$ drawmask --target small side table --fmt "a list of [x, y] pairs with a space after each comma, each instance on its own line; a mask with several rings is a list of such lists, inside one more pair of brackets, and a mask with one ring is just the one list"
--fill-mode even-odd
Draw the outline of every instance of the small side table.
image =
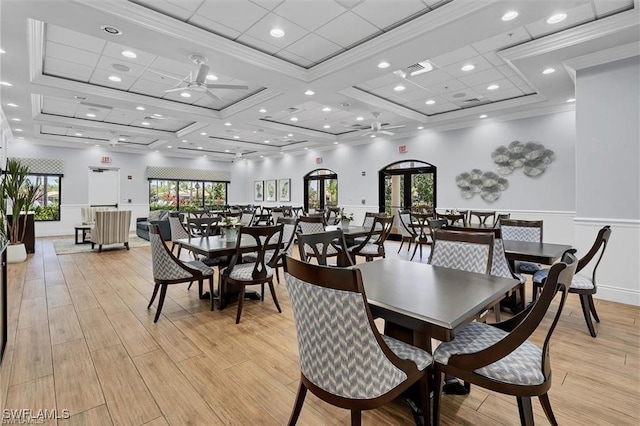
[[[91, 242], [90, 240], [87, 240], [87, 236], [90, 231], [92, 227], [89, 225], [78, 225], [80, 226], [75, 226], [75, 244], [87, 244]], [[80, 232], [82, 232], [82, 239], [80, 240], [79, 241]]]

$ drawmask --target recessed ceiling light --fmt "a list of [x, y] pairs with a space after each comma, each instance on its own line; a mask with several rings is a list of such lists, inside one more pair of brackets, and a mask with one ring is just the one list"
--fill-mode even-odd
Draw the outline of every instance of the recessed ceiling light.
[[100, 147], [100, 145], [98, 144], [93, 145], [96, 147]]
[[372, 135], [369, 137], [374, 138], [376, 137], [376, 135]]
[[202, 150], [204, 148], [202, 146], [198, 146], [197, 148], [198, 150]]
[[378, 64], [378, 68], [384, 69], [389, 67], [390, 65], [391, 64], [385, 61], [383, 61]]
[[290, 120], [291, 121], [295, 122], [299, 120], [298, 119], [297, 117], [291, 117]]
[[218, 77], [217, 76], [212, 74], [208, 74], [206, 77], [207, 80], [211, 80], [213, 81], [218, 80]]
[[356, 120], [359, 121], [363, 121], [364, 119], [364, 117], [360, 116], [356, 117]]
[[14, 85], [10, 83], [5, 81], [0, 81], [0, 85], [5, 86], [7, 86], [10, 87]]
[[272, 37], [279, 38], [283, 37], [285, 34], [284, 30], [283, 30], [279, 28], [274, 28], [270, 30], [270, 34]]
[[545, 75], [554, 73], [555, 71], [555, 69], [553, 68], [547, 68], [542, 71], [542, 74], [546, 74]]
[[21, 136], [20, 136], [17, 138], [22, 140], [25, 138]]
[[487, 115], [485, 114], [483, 114], [478, 117], [482, 119], [484, 118], [487, 118]]
[[6, 105], [10, 107], [18, 107], [18, 105], [14, 103], [7, 103]]
[[22, 120], [19, 118], [12, 118], [12, 121], [20, 122]]
[[78, 136], [82, 136], [82, 133], [78, 132], [77, 132], [73, 135]]
[[187, 92], [182, 92], [181, 91], [180, 96], [186, 98], [190, 98], [191, 96], [191, 94]]
[[461, 68], [462, 71], [471, 71], [476, 68], [475, 67], [473, 64], [467, 64], [462, 67]]
[[224, 125], [226, 126], [230, 126], [233, 124], [229, 122], [225, 122]]
[[258, 111], [261, 113], [266, 113], [267, 111], [266, 109], [262, 108]]
[[487, 86], [487, 90], [495, 90], [499, 88], [499, 85], [495, 84], [494, 84]]
[[182, 140], [183, 143], [187, 143], [188, 141], [185, 139]]
[[339, 142], [338, 141], [334, 141], [334, 145], [337, 145]]
[[144, 111], [146, 109], [142, 106], [137, 106], [136, 109], [140, 111]]
[[567, 17], [568, 16], [564, 13], [557, 13], [559, 14], [552, 15], [552, 16], [548, 18], [546, 22], [549, 24], [555, 24], [564, 21]]
[[417, 127], [418, 130], [421, 130], [425, 128], [422, 126]]
[[170, 145], [168, 145], [167, 148], [172, 149], [170, 148], [174, 148]]
[[264, 155], [260, 155], [260, 158], [264, 158]]
[[125, 138], [123, 137], [118, 138], [119, 141], [125, 141]]
[[7, 52], [3, 49], [1, 48], [0, 48], [0, 54], [3, 54]]
[[201, 132], [200, 135], [205, 136], [208, 134], [205, 132]]
[[327, 124], [322, 127], [326, 129], [332, 128], [331, 127], [331, 126]]
[[289, 133], [291, 134], [286, 135], [289, 137], [293, 137], [293, 134]]
[[128, 58], [132, 58], [133, 59], [137, 58], [137, 54], [135, 52], [127, 50], [121, 52], [122, 55]]
[[120, 77], [113, 75], [108, 77], [109, 80], [115, 82], [120, 82], [122, 81]]
[[303, 149], [307, 150], [310, 148], [306, 147]]
[[227, 153], [231, 151], [229, 149], [225, 149], [225, 153], [226, 151]]
[[393, 90], [396, 91], [404, 91], [406, 89], [405, 86], [401, 85], [396, 85], [398, 86], [395, 86]]
[[234, 139], [239, 139], [240, 137], [236, 135], [237, 136], [233, 136]]
[[23, 130], [24, 129], [17, 128], [13, 130], [17, 132], [22, 132]]
[[122, 35], [122, 30], [121, 32], [118, 28], [108, 25], [102, 25], [100, 28], [104, 31], [111, 35]]
[[271, 142], [268, 140], [266, 140], [263, 142], [268, 144]]
[[310, 96], [314, 95], [315, 93], [315, 92], [311, 90], [308, 90], [304, 92], [305, 95]]
[[321, 110], [324, 112], [330, 112], [332, 109], [329, 107], [325, 107]]
[[149, 126], [150, 124], [150, 123], [145, 121], [145, 122], [140, 123], [144, 126]]
[[427, 105], [431, 105], [435, 104], [435, 101], [433, 100], [428, 100], [424, 103]]
[[574, 98], [570, 98], [566, 100], [567, 103], [571, 103], [576, 101], [576, 99]]
[[96, 116], [95, 114], [91, 113], [87, 113], [86, 116], [91, 118], [95, 118]]
[[519, 15], [517, 11], [508, 11], [503, 15], [501, 19], [504, 21], [509, 21], [514, 19]]

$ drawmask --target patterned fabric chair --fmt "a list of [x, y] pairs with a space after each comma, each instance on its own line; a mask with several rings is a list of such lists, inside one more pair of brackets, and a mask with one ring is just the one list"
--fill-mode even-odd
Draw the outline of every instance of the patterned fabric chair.
[[406, 343], [379, 334], [368, 306], [359, 269], [334, 268], [303, 263], [288, 257], [286, 278], [296, 325], [300, 362], [301, 376], [296, 400], [288, 425], [295, 425], [302, 409], [307, 390], [330, 404], [351, 410], [351, 425], [361, 424], [361, 411], [376, 408], [393, 400], [414, 383], [419, 382], [421, 407], [428, 425], [430, 414], [429, 367], [433, 361], [430, 354]]
[[[279, 275], [279, 268], [284, 266], [284, 257], [292, 255], [294, 243], [298, 226], [298, 220], [294, 218], [279, 217], [277, 223], [283, 225], [282, 241], [285, 247], [281, 250], [276, 263], [276, 278], [278, 282], [280, 282]], [[255, 262], [257, 259], [257, 253], [254, 252], [243, 255], [243, 262]], [[266, 251], [266, 258], [268, 259], [272, 257], [274, 253], [273, 249]], [[272, 240], [277, 239], [275, 235]]]
[[177, 240], [190, 238], [191, 234], [189, 232], [184, 226], [181, 220], [180, 214], [177, 212], [171, 212], [169, 215], [169, 220], [171, 231], [171, 237], [172, 243], [171, 250], [172, 254], [174, 249], [177, 245], [178, 247], [177, 257], [180, 258], [181, 246], [177, 242]]
[[[227, 288], [229, 284], [239, 288], [238, 307], [236, 319], [236, 324], [240, 323], [246, 285], [261, 285], [261, 300], [264, 301], [264, 284], [268, 283], [270, 291], [278, 312], [282, 312], [278, 302], [273, 283], [274, 269], [278, 260], [280, 247], [282, 243], [283, 224], [272, 226], [240, 227], [238, 234], [235, 253], [231, 260], [229, 266], [220, 271], [219, 281], [221, 301], [227, 293]], [[257, 247], [257, 257], [255, 262], [243, 263], [242, 258], [243, 251], [242, 246], [247, 244], [243, 240], [243, 236], [250, 240], [252, 245]], [[271, 256], [267, 256], [267, 248], [274, 246]], [[213, 281], [210, 285], [210, 293], [213, 294]], [[213, 297], [210, 308], [213, 310]]]
[[[305, 234], [317, 234], [325, 232], [325, 219], [324, 214], [317, 214], [308, 216], [300, 217], [298, 224], [300, 233]], [[313, 250], [308, 246], [304, 244], [298, 246], [304, 248], [306, 258], [302, 258], [308, 261], [314, 254]], [[334, 248], [329, 247], [329, 255], [335, 256], [338, 252]]]
[[[604, 254], [612, 231], [608, 225], [600, 230], [590, 250], [584, 257], [579, 260], [576, 272], [579, 272], [595, 258], [600, 251], [590, 277], [580, 274], [574, 275], [568, 291], [579, 295], [584, 317], [591, 336], [595, 338], [597, 334], [592, 321], [592, 315], [596, 322], [600, 322], [593, 299], [593, 294], [597, 293], [596, 275], [596, 271]], [[533, 274], [533, 289], [535, 298], [543, 286], [550, 269], [543, 269]], [[575, 253], [575, 249], [569, 251]]]
[[[199, 287], [199, 296], [202, 297], [203, 287], [203, 282], [205, 278], [209, 279], [210, 286], [211, 290], [213, 286], [213, 270], [202, 262], [198, 261], [182, 262], [169, 250], [161, 236], [159, 228], [157, 224], [150, 224], [150, 238], [153, 276], [155, 285], [152, 297], [148, 305], [148, 310], [152, 305], [160, 288], [160, 296], [154, 322], [158, 322], [167, 291], [168, 285], [189, 282], [198, 281]], [[213, 291], [211, 291], [211, 302], [213, 310]]]
[[495, 223], [496, 213], [495, 211], [477, 211], [471, 210], [469, 213], [469, 224], [471, 224], [473, 218], [477, 218], [480, 225], [489, 226], [493, 227]]
[[[566, 283], [570, 283], [578, 263], [574, 255], [566, 253], [561, 262], [553, 266], [544, 285], [541, 296], [524, 310], [504, 322], [489, 325], [484, 323], [474, 322], [460, 328], [451, 342], [444, 342], [434, 351], [435, 371], [434, 380], [436, 387], [434, 394], [433, 425], [437, 426], [439, 422], [440, 406], [443, 376], [449, 374], [492, 391], [516, 396], [522, 425], [533, 425], [533, 417], [531, 397], [538, 396], [547, 418], [552, 425], [557, 425], [548, 396], [548, 391], [551, 386], [551, 369], [549, 355], [549, 344], [551, 336], [562, 312], [568, 290]], [[557, 310], [548, 330], [542, 349], [527, 340], [539, 326], [557, 294], [561, 295]]]
[[413, 227], [416, 232], [416, 234], [414, 251], [410, 260], [414, 258], [419, 247], [420, 250], [420, 259], [422, 259], [422, 251], [423, 245], [431, 245], [433, 241], [433, 231], [446, 225], [446, 220], [442, 219], [434, 220], [432, 214], [426, 214], [414, 213], [412, 216], [412, 221]]
[[115, 209], [112, 207], [93, 207], [90, 206], [86, 207], [81, 207], [81, 216], [82, 224], [87, 225], [93, 225], [95, 222], [95, 213], [99, 211], [109, 211]]
[[108, 211], [95, 211], [95, 224], [91, 231], [91, 247], [94, 248], [97, 243], [98, 247], [98, 251], [102, 252], [102, 246], [112, 244], [123, 243], [125, 248], [129, 251], [129, 235], [131, 220], [131, 211], [127, 210], [112, 210]]
[[400, 231], [401, 235], [401, 244], [399, 248], [397, 253], [400, 253], [404, 243], [408, 241], [407, 251], [410, 251], [411, 244], [413, 243], [418, 235], [412, 224], [411, 214], [410, 210], [406, 210], [401, 212], [399, 211], [397, 212], [397, 216], [399, 224], [397, 227]]
[[458, 231], [450, 231], [445, 228], [434, 231], [434, 239], [429, 261], [430, 265], [444, 267], [478, 273], [487, 274], [491, 273], [494, 241], [494, 234], [485, 233]]
[[[371, 212], [366, 212], [365, 215], [362, 226], [363, 228], [368, 229], [372, 228], [374, 225], [374, 219], [379, 216], [385, 217], [387, 216], [383, 213]], [[359, 244], [363, 242], [367, 237], [355, 237], [354, 240], [355, 244]]]
[[338, 207], [327, 207], [326, 211], [326, 215], [325, 222], [328, 225], [336, 225], [340, 223], [343, 210], [342, 208]]
[[365, 239], [356, 245], [349, 248], [349, 252], [355, 260], [357, 255], [365, 257], [366, 261], [371, 261], [376, 257], [386, 257], [384, 243], [390, 233], [394, 221], [394, 217], [382, 217], [378, 216], [374, 218], [374, 223]]
[[342, 230], [339, 229], [331, 231], [325, 231], [320, 233], [308, 234], [297, 233], [299, 252], [300, 250], [300, 258], [307, 263], [313, 258], [319, 265], [328, 266], [328, 259], [332, 257], [336, 257], [336, 266], [342, 267], [351, 266], [355, 264], [347, 248], [345, 238]]
[[[543, 242], [543, 221], [528, 221], [522, 220], [500, 219], [500, 226], [504, 240], [539, 242]], [[541, 269], [541, 265], [529, 262], [516, 262], [516, 273], [534, 274]]]

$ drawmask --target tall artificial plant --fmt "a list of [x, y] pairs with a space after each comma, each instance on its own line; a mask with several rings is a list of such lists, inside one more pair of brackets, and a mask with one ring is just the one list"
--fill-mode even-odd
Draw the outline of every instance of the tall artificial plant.
[[[19, 160], [13, 159], [7, 160], [6, 170], [2, 184], [2, 189], [4, 196], [0, 205], [3, 215], [3, 219], [9, 211], [7, 201], [11, 204], [10, 211], [12, 217], [12, 221], [6, 221], [7, 225], [8, 237], [10, 244], [18, 244], [23, 241], [26, 230], [27, 214], [30, 208], [38, 196], [40, 191], [39, 185], [32, 184], [27, 178], [29, 171], [28, 166], [22, 164]], [[20, 218], [23, 222], [22, 233], [20, 233]], [[24, 211], [24, 215], [21, 217], [20, 213]]]

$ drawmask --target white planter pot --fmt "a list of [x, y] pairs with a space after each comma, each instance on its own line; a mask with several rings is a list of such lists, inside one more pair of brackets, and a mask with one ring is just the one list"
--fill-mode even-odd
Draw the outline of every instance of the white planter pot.
[[342, 219], [340, 223], [342, 229], [348, 229], [350, 225], [350, 220], [348, 220]]
[[19, 263], [25, 261], [27, 257], [26, 249], [24, 243], [19, 244], [7, 245], [7, 263]]
[[230, 242], [234, 242], [237, 240], [238, 230], [237, 228], [224, 228], [224, 236], [226, 241]]

